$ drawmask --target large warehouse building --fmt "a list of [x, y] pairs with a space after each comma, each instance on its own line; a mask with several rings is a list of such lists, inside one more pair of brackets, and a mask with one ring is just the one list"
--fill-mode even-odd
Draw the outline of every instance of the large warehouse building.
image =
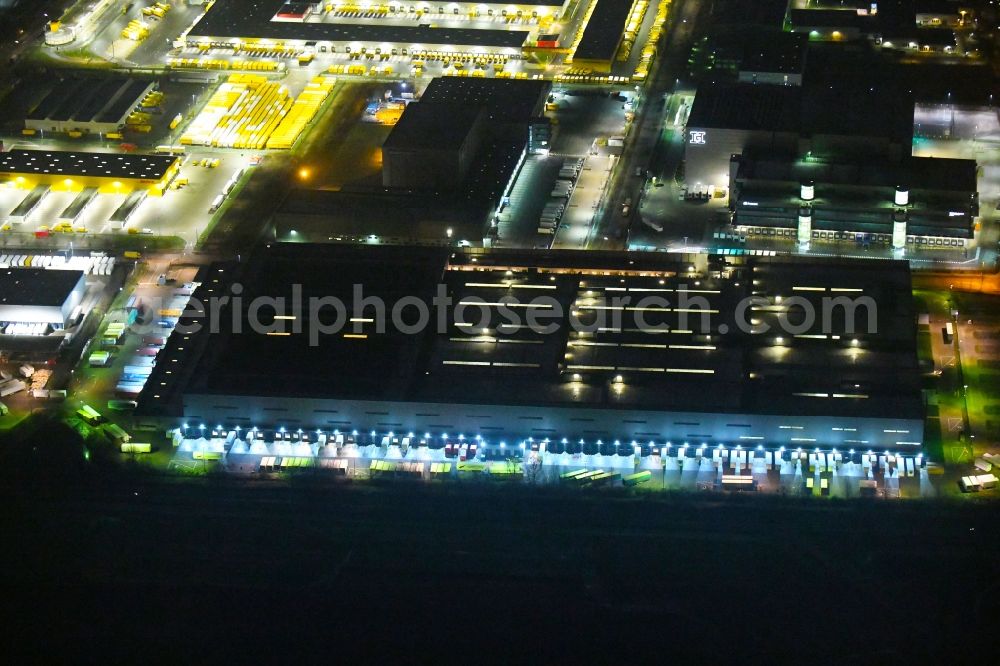
[[24, 189], [44, 187], [62, 191], [81, 191], [87, 188], [94, 188], [101, 193], [122, 194], [143, 190], [151, 194], [161, 194], [178, 169], [180, 162], [177, 156], [108, 153], [73, 151], [15, 149], [0, 155], [0, 182], [12, 182]]
[[542, 114], [551, 85], [548, 81], [442, 77], [433, 79], [417, 102], [411, 102], [382, 146], [382, 189], [346, 188], [340, 191], [292, 191], [273, 219], [276, 239], [319, 242], [368, 242], [448, 245], [460, 241], [476, 246], [488, 243], [496, 211], [511, 188], [527, 154], [548, 148], [549, 122]]
[[540, 33], [561, 16], [567, 0], [534, 0], [528, 3], [487, 2], [409, 3], [390, 1], [368, 14], [345, 4], [317, 2], [287, 2], [283, 0], [217, 0], [200, 20], [195, 24], [184, 38], [188, 46], [208, 45], [227, 48], [252, 43], [305, 47], [314, 47], [321, 52], [338, 53], [388, 53], [394, 49], [403, 53], [431, 50], [452, 51], [456, 53], [491, 52], [520, 55], [522, 47], [535, 44]]
[[824, 81], [824, 86], [810, 83], [800, 86], [741, 83], [705, 83], [699, 89], [686, 125], [685, 180], [689, 190], [727, 193], [735, 227], [739, 233], [795, 238], [801, 245], [816, 240], [847, 240], [891, 246], [897, 250], [919, 246], [964, 249], [973, 241], [979, 206], [975, 161], [910, 157], [914, 125], [914, 95], [901, 91], [874, 93], [875, 87], [858, 92], [862, 82]]
[[[779, 259], [586, 252], [461, 251], [392, 247], [325, 246], [271, 243], [242, 265], [212, 266], [212, 276], [225, 276], [196, 294], [202, 302], [226, 293], [225, 280], [243, 285], [242, 301], [220, 315], [221, 333], [172, 336], [140, 401], [146, 414], [229, 427], [354, 429], [493, 437], [614, 438], [734, 445], [913, 448], [923, 441], [923, 417], [909, 271], [905, 262], [803, 262]], [[837, 310], [808, 323], [795, 317], [795, 307], [824, 309], [825, 299], [863, 299], [875, 305]], [[312, 327], [333, 322], [334, 312], [305, 307], [312, 296], [337, 297], [344, 303], [344, 328], [319, 331]], [[364, 285], [363, 298], [382, 297], [387, 313], [408, 298], [410, 311], [382, 327], [377, 305], [363, 305], [353, 285]], [[266, 308], [261, 327], [252, 328], [250, 304], [256, 297], [285, 298], [285, 306]], [[421, 327], [412, 305], [414, 298], [435, 308]], [[210, 328], [195, 312], [181, 319]], [[784, 316], [798, 323], [794, 330], [778, 325]]]
[[544, 105], [552, 84], [544, 81], [485, 79], [465, 79], [454, 77], [440, 77], [433, 80], [417, 103], [410, 103], [383, 145], [383, 183], [386, 187], [409, 188], [457, 189], [462, 187], [473, 166], [482, 163], [480, 152], [484, 147], [499, 143], [514, 145], [519, 153], [544, 148], [548, 145], [531, 145], [534, 127], [549, 124], [543, 116]]
[[83, 272], [71, 270], [50, 270], [42, 268], [8, 268], [0, 270], [0, 327], [4, 334], [23, 334], [32, 329], [41, 335], [50, 328], [61, 329], [68, 325], [76, 309], [81, 303], [87, 289]]
[[734, 225], [740, 233], [775, 233], [795, 237], [801, 244], [816, 239], [878, 242], [899, 249], [909, 246], [965, 247], [973, 238], [975, 219], [979, 213], [976, 162], [972, 160], [909, 157], [899, 161], [838, 162], [815, 159], [795, 160], [755, 157], [751, 154], [733, 157], [734, 181], [730, 202]]

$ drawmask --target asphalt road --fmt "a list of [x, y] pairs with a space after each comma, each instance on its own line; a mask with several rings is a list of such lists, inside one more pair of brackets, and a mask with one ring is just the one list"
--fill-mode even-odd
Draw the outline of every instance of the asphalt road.
[[[634, 176], [637, 166], [647, 170], [657, 153], [666, 112], [665, 94], [671, 90], [677, 78], [685, 71], [686, 57], [698, 18], [704, 6], [701, 0], [678, 0], [671, 5], [668, 27], [661, 38], [660, 53], [650, 81], [643, 91], [643, 100], [626, 143], [622, 159], [618, 164], [604, 211], [590, 249], [623, 249], [626, 244], [626, 229], [629, 224], [638, 223], [638, 204], [644, 180]], [[629, 198], [633, 203], [628, 217], [622, 217], [622, 203]]]

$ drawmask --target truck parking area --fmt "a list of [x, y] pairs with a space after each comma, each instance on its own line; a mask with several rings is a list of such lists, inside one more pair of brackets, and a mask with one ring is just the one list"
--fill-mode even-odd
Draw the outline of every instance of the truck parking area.
[[732, 491], [839, 497], [935, 497], [942, 489], [932, 482], [925, 457], [918, 453], [870, 452], [826, 450], [712, 447], [671, 443], [535, 441], [531, 438], [510, 444], [445, 434], [403, 435], [369, 432], [211, 427], [186, 424], [170, 432], [174, 451], [171, 467], [190, 468], [213, 463], [234, 474], [263, 474], [311, 470], [336, 476], [364, 479], [379, 478], [405, 478], [415, 480], [486, 480], [590, 487], [641, 486], [647, 490]]

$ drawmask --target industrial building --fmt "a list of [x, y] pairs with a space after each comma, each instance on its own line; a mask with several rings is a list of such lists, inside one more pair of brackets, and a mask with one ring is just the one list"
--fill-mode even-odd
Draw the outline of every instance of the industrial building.
[[404, 3], [391, 0], [369, 17], [346, 5], [320, 2], [287, 2], [283, 0], [217, 0], [183, 38], [188, 46], [206, 45], [227, 48], [255, 43], [314, 48], [320, 52], [337, 53], [388, 53], [395, 49], [405, 55], [430, 48], [462, 53], [493, 52], [519, 56], [523, 46], [534, 45], [540, 32], [563, 14], [567, 0], [533, 0], [527, 4], [487, 2], [434, 3], [426, 2]]
[[145, 96], [156, 87], [153, 81], [115, 77], [96, 79], [89, 77], [74, 76], [59, 81], [27, 116], [24, 123], [25, 129], [43, 132], [76, 132], [98, 134], [117, 132], [125, 125], [129, 115], [139, 106]]
[[492, 142], [510, 142], [525, 150], [546, 148], [547, 142], [537, 146], [530, 145], [533, 123], [547, 127], [548, 121], [543, 117], [544, 105], [552, 84], [544, 81], [481, 79], [466, 79], [454, 77], [441, 77], [433, 80], [418, 102], [410, 103], [383, 145], [383, 183], [386, 187], [409, 188], [455, 189], [462, 186], [474, 163], [481, 163], [479, 151]]
[[734, 227], [742, 233], [789, 236], [804, 244], [814, 239], [833, 240], [858, 240], [902, 249], [908, 246], [964, 247], [974, 237], [974, 223], [979, 211], [978, 202], [976, 164], [973, 160], [908, 157], [900, 161], [834, 162], [816, 159], [798, 160], [756, 158], [751, 155], [733, 156], [734, 185], [730, 199]]
[[609, 73], [624, 38], [624, 29], [636, 0], [599, 0], [594, 7], [580, 40], [574, 52], [572, 61], [575, 66], [588, 68], [598, 72]]
[[725, 82], [707, 82], [699, 86], [688, 120], [685, 153], [685, 181], [689, 187], [728, 188], [731, 156], [749, 151], [758, 151], [795, 157], [845, 158], [898, 160], [910, 154], [913, 131], [913, 96], [904, 90], [875, 90], [862, 84], [817, 86], [807, 82], [802, 86], [782, 86]]
[[136, 191], [145, 191], [150, 194], [161, 194], [179, 167], [179, 157], [169, 155], [153, 155], [106, 153], [99, 152], [15, 149], [0, 155], [0, 182], [13, 182], [19, 187], [31, 190], [42, 187], [58, 191], [82, 191], [88, 188], [95, 188], [99, 193], [126, 194]]
[[382, 188], [345, 188], [337, 192], [291, 191], [273, 219], [274, 236], [281, 240], [321, 242], [364, 242], [446, 245], [458, 242], [474, 246], [489, 244], [496, 211], [511, 188], [527, 154], [548, 149], [549, 121], [542, 114], [552, 84], [546, 81], [443, 77], [432, 80], [418, 101], [410, 103], [382, 146]]
[[969, 11], [960, 4], [946, 0], [884, 0], [877, 2], [858, 0], [854, 2], [825, 1], [810, 3], [790, 2], [787, 25], [791, 31], [806, 34], [813, 40], [843, 41], [865, 38], [886, 48], [908, 51], [955, 53], [958, 46], [954, 31]]
[[688, 188], [708, 187], [726, 189], [729, 184], [730, 157], [750, 149], [760, 149], [782, 154], [794, 154], [798, 151], [801, 102], [801, 88], [789, 86], [762, 86], [750, 84], [718, 83], [703, 83], [698, 90], [686, 125], [685, 164], [685, 178]]
[[[227, 284], [240, 283], [242, 301], [229, 303], [214, 323], [203, 318], [210, 308], [185, 314], [182, 324], [199, 324], [206, 333], [191, 332], [171, 337], [140, 400], [141, 411], [173, 420], [231, 427], [352, 429], [468, 436], [646, 440], [713, 445], [916, 449], [923, 439], [923, 412], [915, 344], [916, 330], [908, 266], [903, 262], [841, 262], [774, 258], [591, 252], [551, 252], [343, 246], [272, 243], [259, 248], [246, 263], [211, 266], [212, 279], [195, 296], [202, 302], [229, 293]], [[794, 313], [805, 303], [825, 312], [827, 299], [869, 299], [876, 307], [862, 306], [807, 321]], [[307, 305], [312, 297], [337, 297], [344, 303], [343, 327], [314, 334], [313, 326], [334, 321], [334, 312]], [[382, 318], [399, 304], [415, 298], [431, 307], [427, 324], [410, 310], [395, 323]], [[260, 296], [271, 299], [259, 318], [267, 328], [252, 330], [250, 303]], [[511, 326], [502, 306], [520, 312], [519, 323]], [[531, 310], [547, 328], [531, 327]], [[792, 330], [781, 326], [783, 316], [799, 324]], [[367, 299], [381, 297], [385, 311]], [[433, 298], [447, 296], [438, 310]]]
[[0, 329], [4, 335], [43, 335], [54, 329], [59, 330], [69, 325], [86, 292], [84, 272], [74, 270], [53, 270], [42, 268], [12, 268], [0, 269]]

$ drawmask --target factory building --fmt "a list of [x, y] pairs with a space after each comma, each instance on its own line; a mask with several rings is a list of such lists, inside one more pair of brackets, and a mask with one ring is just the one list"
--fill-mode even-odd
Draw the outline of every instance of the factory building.
[[[242, 302], [230, 302], [219, 316], [219, 335], [199, 313], [188, 313], [181, 323], [198, 323], [203, 331], [172, 336], [140, 400], [140, 411], [172, 421], [245, 428], [425, 432], [432, 436], [570, 438], [592, 442], [617, 438], [707, 446], [825, 447], [915, 449], [923, 439], [923, 412], [916, 352], [916, 330], [908, 266], [903, 262], [801, 260], [777, 258], [575, 252], [431, 249], [270, 243], [242, 264], [212, 266], [212, 275], [224, 278], [195, 294], [202, 302], [227, 292], [226, 282], [243, 286]], [[389, 312], [405, 299], [429, 304], [442, 293], [447, 297], [422, 326], [414, 315], [389, 323], [369, 299], [380, 296]], [[344, 326], [319, 332], [310, 327], [333, 319], [306, 305], [312, 296], [337, 297], [345, 305]], [[824, 310], [827, 299], [872, 303], [802, 322], [795, 308]], [[278, 298], [261, 318], [266, 328], [253, 329], [249, 304], [257, 297]], [[521, 312], [519, 324], [501, 312], [504, 306]], [[782, 328], [782, 318], [796, 321], [795, 330]]]

